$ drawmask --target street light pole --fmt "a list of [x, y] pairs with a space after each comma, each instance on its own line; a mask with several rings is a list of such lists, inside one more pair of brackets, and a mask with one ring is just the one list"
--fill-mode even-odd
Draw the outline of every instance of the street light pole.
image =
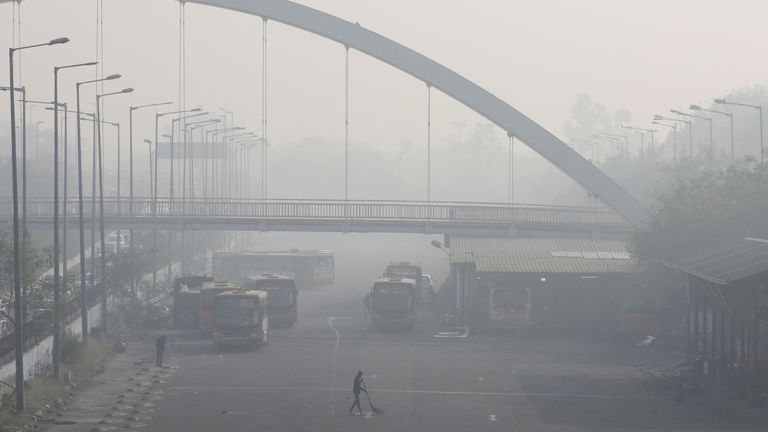
[[[55, 379], [60, 379], [61, 375], [61, 306], [60, 302], [61, 292], [61, 280], [59, 246], [59, 118], [58, 111], [59, 107], [58, 96], [58, 74], [60, 70], [72, 68], [97, 65], [97, 62], [88, 62], [54, 67], [54, 99], [53, 103], [54, 119], [54, 201], [53, 212], [54, 212], [53, 253], [54, 285], [53, 289], [54, 299], [53, 354], [52, 352], [53, 364], [53, 373]], [[65, 267], [66, 265], [66, 252], [65, 254]]]
[[723, 98], [714, 99], [714, 103], [747, 107], [752, 108], [758, 110], [759, 116], [760, 143], [760, 149], [759, 153], [760, 164], [763, 165], [764, 164], [765, 150], [764, 144], [763, 125], [763, 109], [762, 105], [757, 105], [730, 101]]
[[727, 112], [709, 109], [706, 109], [698, 105], [690, 105], [689, 109], [693, 110], [723, 115], [729, 117], [730, 123], [730, 141], [731, 159], [731, 163], [733, 163], [735, 158], [734, 139], [733, 114]]
[[[117, 79], [122, 76], [119, 74], [114, 74], [103, 78], [85, 81], [76, 83], [77, 117], [76, 116], [77, 142], [78, 190], [79, 248], [80, 280], [81, 325], [81, 335], [83, 344], [87, 346], [88, 340], [89, 327], [88, 316], [88, 298], [86, 286], [85, 246], [84, 233], [84, 219], [83, 186], [82, 145], [81, 122], [80, 87], [85, 84], [89, 84], [104, 81]], [[91, 254], [93, 260], [93, 248]]]
[[[159, 191], [158, 187], [159, 145], [159, 121], [160, 117], [185, 113], [202, 111], [202, 108], [192, 108], [194, 109], [160, 113], [155, 113], [155, 138], [154, 167], [154, 174], [152, 182], [152, 209], [153, 217], [157, 219], [158, 201]], [[156, 292], [157, 270], [157, 253], [158, 249], [157, 240], [157, 229], [152, 229], [153, 241], [153, 249], [153, 292]], [[172, 242], [171, 238], [173, 230], [168, 229], [168, 244], [169, 248], [168, 253], [168, 286], [171, 287], [171, 250]], [[172, 165], [172, 157], [170, 170], [171, 174], [171, 184], [170, 195], [172, 198], [173, 163]], [[172, 154], [173, 148], [173, 141], [170, 135], [170, 149]]]
[[714, 145], [713, 136], [712, 121], [711, 117], [701, 116], [683, 112], [678, 110], [671, 109], [670, 112], [675, 114], [699, 119], [704, 120], [708, 122], [709, 130], [710, 147], [709, 152], [709, 159], [708, 163], [710, 168], [713, 168], [714, 164]]
[[[134, 215], [134, 167], [133, 160], [134, 156], [133, 149], [133, 119], [134, 111], [144, 108], [171, 104], [174, 102], [162, 102], [160, 103], [155, 103], [129, 107], [129, 215], [132, 219]], [[135, 264], [134, 232], [132, 227], [129, 232], [129, 249], [131, 268], [131, 286], [132, 292], [136, 293], [136, 281], [133, 273], [133, 269]], [[150, 160], [150, 197], [154, 200], [153, 196], [152, 169], [152, 161]], [[153, 272], [153, 288], [155, 287], [156, 279], [156, 273]], [[150, 157], [151, 159], [151, 143], [150, 145]]]
[[99, 195], [99, 224], [100, 246], [101, 288], [102, 293], [101, 306], [102, 335], [107, 336], [109, 327], [107, 317], [108, 311], [108, 287], [106, 269], [106, 250], [105, 239], [104, 216], [103, 170], [103, 161], [101, 121], [100, 114], [101, 98], [108, 96], [133, 92], [133, 88], [126, 88], [120, 91], [96, 95], [96, 117], [97, 137], [98, 159]]
[[9, 75], [11, 147], [12, 181], [13, 236], [14, 260], [14, 324], [15, 352], [15, 376], [16, 410], [18, 414], [25, 410], [24, 389], [24, 374], [25, 376], [23, 353], [24, 340], [23, 335], [24, 319], [22, 311], [23, 301], [21, 286], [21, 260], [19, 244], [19, 224], [17, 166], [16, 133], [15, 129], [16, 121], [15, 107], [16, 103], [14, 81], [14, 53], [23, 49], [60, 44], [69, 42], [69, 38], [57, 38], [46, 43], [14, 48], [9, 48]]
[[677, 163], [677, 123], [668, 124], [662, 123], [656, 121], [652, 121], [651, 123], [657, 125], [666, 127], [674, 129], [673, 130], [673, 163]]
[[674, 123], [683, 123], [687, 125], [689, 132], [689, 157], [692, 161], [693, 157], [693, 125], [692, 121], [675, 118], [659, 115], [657, 114], [652, 118], [656, 121], [664, 120], [665, 121], [670, 121]]

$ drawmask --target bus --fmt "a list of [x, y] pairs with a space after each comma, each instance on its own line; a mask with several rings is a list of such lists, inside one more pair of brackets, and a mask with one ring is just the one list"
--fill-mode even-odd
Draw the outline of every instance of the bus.
[[213, 277], [217, 280], [243, 280], [250, 275], [269, 274], [285, 276], [294, 279], [298, 289], [307, 289], [324, 286], [331, 285], [335, 282], [334, 257], [333, 252], [326, 250], [300, 250], [296, 249], [287, 251], [257, 251], [221, 252], [213, 254]]
[[531, 309], [532, 307], [530, 289], [525, 287], [499, 287], [497, 286], [490, 289], [489, 319], [488, 324], [490, 329], [519, 331], [527, 328], [530, 324]]
[[252, 290], [229, 290], [216, 295], [213, 304], [213, 319], [214, 323], [213, 340], [216, 347], [220, 350], [227, 346], [242, 346], [259, 348], [266, 343], [269, 326], [268, 316], [266, 308], [268, 293], [264, 291]]
[[204, 333], [208, 334], [212, 331], [214, 326], [213, 322], [214, 300], [217, 294], [227, 291], [238, 290], [242, 287], [240, 282], [208, 282], [203, 284], [200, 291], [199, 314], [199, 329]]
[[377, 280], [372, 287], [370, 294], [370, 313], [372, 325], [376, 328], [394, 328], [413, 329], [416, 319], [416, 305], [418, 292], [415, 280], [406, 278], [397, 278], [385, 277]]
[[259, 275], [257, 276], [247, 276], [244, 282], [244, 288], [248, 290], [260, 290], [268, 293], [267, 303], [266, 307], [272, 327], [283, 326], [289, 327], [294, 325], [298, 317], [298, 291], [294, 280], [286, 276], [274, 275]]
[[174, 326], [178, 329], [197, 329], [199, 326], [199, 317], [200, 289], [204, 283], [213, 281], [213, 279], [204, 275], [191, 275], [178, 277], [174, 280], [173, 297], [173, 307], [172, 318]]
[[422, 287], [422, 269], [420, 265], [407, 262], [390, 263], [386, 268], [384, 276], [390, 278], [406, 278], [414, 281], [417, 289], [420, 291]]

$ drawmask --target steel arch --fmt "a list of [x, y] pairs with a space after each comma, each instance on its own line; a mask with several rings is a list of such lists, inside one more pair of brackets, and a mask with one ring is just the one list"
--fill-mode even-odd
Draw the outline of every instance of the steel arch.
[[364, 53], [396, 68], [438, 89], [497, 125], [527, 145], [579, 184], [597, 196], [633, 226], [640, 227], [646, 219], [646, 209], [636, 199], [604, 173], [548, 131], [488, 91], [446, 67], [411, 49], [359, 25], [318, 10], [286, 0], [180, 0], [185, 2], [221, 8], [262, 17], [313, 33]]

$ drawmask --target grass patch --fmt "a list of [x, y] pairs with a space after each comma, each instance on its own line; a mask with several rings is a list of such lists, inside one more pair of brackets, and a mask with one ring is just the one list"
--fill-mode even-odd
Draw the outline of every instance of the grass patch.
[[[93, 375], [94, 370], [101, 366], [110, 358], [111, 352], [105, 344], [94, 338], [90, 338], [88, 346], [82, 346], [77, 338], [67, 335], [62, 338], [62, 380], [57, 380], [49, 376], [35, 377], [27, 381], [25, 388], [25, 397], [26, 409], [24, 415], [16, 415], [12, 410], [15, 406], [15, 395], [8, 394], [3, 396], [2, 405], [0, 409], [0, 431], [13, 431], [20, 430], [24, 424], [32, 421], [32, 417], [38, 410], [44, 410], [43, 417], [50, 417], [59, 410], [53, 405], [57, 398], [66, 399], [73, 388], [66, 384], [64, 377], [69, 374], [73, 383], [80, 385], [84, 379]], [[45, 412], [45, 405], [50, 405], [52, 411]]]

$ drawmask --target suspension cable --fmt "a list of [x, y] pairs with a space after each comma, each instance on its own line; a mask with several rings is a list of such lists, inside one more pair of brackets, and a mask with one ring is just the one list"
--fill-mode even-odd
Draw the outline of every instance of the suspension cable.
[[512, 133], [508, 131], [508, 183], [507, 200], [507, 204], [510, 205], [514, 202], [514, 137]]
[[430, 203], [431, 201], [431, 84], [427, 83], [427, 173], [426, 186], [427, 202]]
[[268, 145], [267, 110], [268, 106], [267, 83], [267, 62], [268, 58], [267, 53], [267, 26], [268, 22], [267, 18], [263, 18], [262, 58], [262, 135], [262, 160], [263, 164], [262, 171], [262, 199], [268, 199]]
[[345, 139], [345, 160], [344, 164], [345, 170], [345, 201], [349, 201], [349, 46], [345, 46]]

